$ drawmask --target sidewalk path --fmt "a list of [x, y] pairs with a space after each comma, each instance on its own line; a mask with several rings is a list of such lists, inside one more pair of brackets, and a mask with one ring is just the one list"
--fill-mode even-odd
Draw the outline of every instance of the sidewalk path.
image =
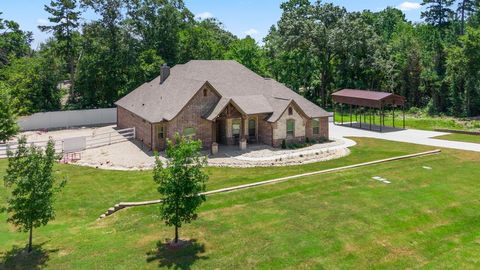
[[330, 133], [333, 138], [354, 137], [364, 137], [381, 139], [400, 142], [418, 144], [430, 146], [463, 150], [480, 152], [480, 144], [463, 142], [451, 141], [436, 139], [432, 138], [435, 137], [449, 134], [450, 133], [441, 132], [418, 130], [413, 129], [389, 131], [383, 133], [344, 126], [336, 125], [330, 122]]

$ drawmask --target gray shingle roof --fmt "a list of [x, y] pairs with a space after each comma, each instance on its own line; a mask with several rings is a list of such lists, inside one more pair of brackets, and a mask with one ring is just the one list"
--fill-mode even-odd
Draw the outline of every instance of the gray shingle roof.
[[[277, 81], [263, 78], [236, 61], [226, 60], [194, 60], [182, 65], [177, 65], [171, 69], [170, 75], [162, 85], [159, 77], [142, 85], [115, 103], [128, 110], [153, 123], [172, 120], [201, 88], [208, 82], [222, 97], [220, 106], [227, 100], [231, 100], [247, 114], [272, 113], [268, 121], [275, 122], [293, 99], [308, 117], [321, 117], [328, 116], [327, 112], [304, 98]], [[216, 118], [212, 114], [221, 112], [218, 105], [207, 118]]]

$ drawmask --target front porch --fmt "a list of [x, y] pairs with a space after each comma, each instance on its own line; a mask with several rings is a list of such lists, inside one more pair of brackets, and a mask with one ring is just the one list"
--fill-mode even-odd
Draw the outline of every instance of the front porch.
[[212, 147], [211, 152], [214, 154], [218, 153], [218, 148], [221, 147], [236, 148], [240, 150], [246, 150], [248, 145], [253, 145], [261, 143], [259, 136], [259, 121], [264, 121], [264, 115], [249, 115], [241, 111], [233, 105], [230, 102], [219, 115], [212, 122]]

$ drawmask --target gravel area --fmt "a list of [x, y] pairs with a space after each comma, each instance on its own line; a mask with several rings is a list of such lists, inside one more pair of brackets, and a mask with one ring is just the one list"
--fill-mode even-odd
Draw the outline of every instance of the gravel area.
[[[208, 156], [208, 162], [209, 166], [227, 167], [251, 167], [284, 166], [304, 164], [329, 160], [339, 158], [350, 154], [348, 147], [355, 145], [355, 142], [343, 138], [341, 139], [336, 139], [328, 143], [313, 145], [305, 148], [293, 150], [285, 150], [273, 148], [265, 145], [249, 145], [247, 150], [242, 151], [236, 146], [220, 146], [218, 155], [213, 156], [209, 155], [208, 151], [203, 152]], [[104, 169], [117, 170], [145, 170], [153, 168], [154, 162], [154, 157], [152, 151], [147, 150], [142, 144], [136, 141], [126, 141], [110, 145], [90, 149], [80, 152], [82, 158], [74, 164]], [[55, 140], [60, 140], [74, 137], [87, 136], [114, 131], [115, 125], [100, 127], [88, 127], [49, 131], [34, 131], [24, 132], [20, 135], [26, 135], [28, 141], [45, 141], [51, 138]], [[164, 160], [163, 153], [160, 153], [160, 158]]]

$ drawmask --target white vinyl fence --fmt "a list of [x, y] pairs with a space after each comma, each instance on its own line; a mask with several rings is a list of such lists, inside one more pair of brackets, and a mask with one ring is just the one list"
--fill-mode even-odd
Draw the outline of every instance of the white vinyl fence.
[[[118, 143], [127, 141], [135, 138], [135, 128], [128, 128], [125, 129], [102, 133], [89, 136], [75, 137], [71, 138], [67, 138], [60, 140], [55, 140], [55, 149], [57, 153], [61, 153], [65, 154], [79, 152], [88, 149], [95, 148]], [[0, 158], [3, 158], [7, 157], [7, 151], [9, 150], [13, 152], [18, 149], [18, 144], [15, 142], [4, 144], [0, 144]], [[35, 142], [28, 142], [28, 144], [32, 144], [36, 146], [44, 149], [49, 141], [37, 141]]]
[[80, 126], [99, 125], [116, 123], [117, 119], [117, 112], [116, 108], [107, 108], [105, 109], [75, 110], [67, 111], [56, 111], [52, 112], [36, 113], [28, 116], [22, 117], [17, 121], [22, 131], [47, 129], [64, 128]]

